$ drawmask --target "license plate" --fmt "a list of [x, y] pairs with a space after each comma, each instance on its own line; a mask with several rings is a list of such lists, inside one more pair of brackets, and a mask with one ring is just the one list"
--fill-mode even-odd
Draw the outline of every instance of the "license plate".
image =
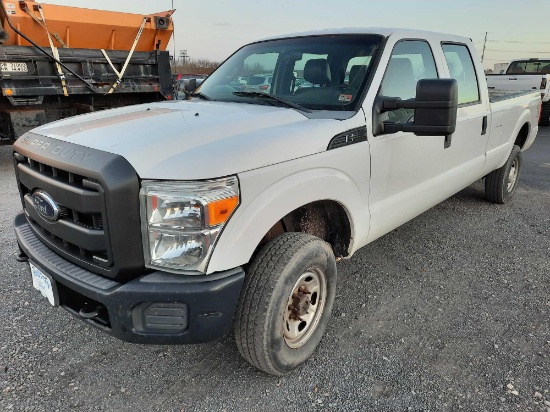
[[28, 72], [28, 68], [27, 63], [23, 62], [0, 62], [0, 71], [5, 72]]
[[58, 302], [57, 291], [55, 285], [55, 283], [51, 277], [45, 274], [35, 266], [31, 263], [29, 263], [32, 277], [33, 287], [39, 291], [49, 302], [53, 306], [58, 306]]

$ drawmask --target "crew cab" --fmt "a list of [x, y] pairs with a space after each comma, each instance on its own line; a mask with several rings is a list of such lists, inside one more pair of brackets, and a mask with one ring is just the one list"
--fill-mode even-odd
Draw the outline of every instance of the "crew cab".
[[[27, 263], [33, 284], [53, 306], [60, 306], [85, 322], [125, 341], [152, 344], [179, 344], [204, 342], [219, 338], [233, 330], [239, 351], [251, 364], [268, 373], [281, 376], [300, 366], [313, 354], [327, 327], [337, 287], [337, 259], [350, 258], [356, 251], [483, 177], [488, 201], [508, 203], [518, 187], [522, 154], [536, 139], [540, 96], [539, 91], [489, 97], [483, 69], [472, 42], [465, 37], [412, 30], [388, 29], [341, 29], [294, 34], [261, 40], [241, 47], [194, 91], [188, 91], [189, 100], [146, 104], [79, 116], [45, 125], [26, 133], [14, 145], [14, 164], [24, 210], [15, 217], [15, 231], [20, 249], [18, 260]], [[249, 92], [233, 85], [257, 73], [273, 73], [269, 89]], [[300, 88], [295, 78], [302, 78], [313, 86]]]
[[487, 75], [487, 83], [490, 91], [499, 92], [511, 91], [512, 92], [537, 90], [540, 91], [542, 102], [539, 124], [540, 126], [550, 126], [550, 59], [529, 58], [525, 59], [515, 60], [510, 63], [503, 74], [491, 74]]

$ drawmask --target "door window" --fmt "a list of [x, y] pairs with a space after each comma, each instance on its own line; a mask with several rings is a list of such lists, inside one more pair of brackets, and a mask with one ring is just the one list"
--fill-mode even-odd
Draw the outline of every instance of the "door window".
[[[416, 96], [416, 88], [418, 80], [429, 78], [438, 78], [435, 60], [431, 49], [429, 45], [426, 41], [414, 40], [405, 40], [396, 44], [393, 50], [380, 88], [379, 95], [386, 97], [400, 98], [402, 100], [414, 99]], [[388, 112], [388, 120], [399, 123], [404, 123], [410, 120], [414, 114], [414, 109], [399, 109]]]
[[451, 78], [456, 79], [458, 83], [458, 104], [470, 104], [480, 102], [480, 96], [477, 78], [473, 61], [467, 46], [458, 44], [443, 44], [442, 46], [449, 70]]

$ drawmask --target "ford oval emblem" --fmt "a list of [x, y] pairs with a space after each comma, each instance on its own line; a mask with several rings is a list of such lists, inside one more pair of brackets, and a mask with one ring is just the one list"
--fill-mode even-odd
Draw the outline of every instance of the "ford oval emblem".
[[51, 221], [55, 221], [59, 219], [59, 207], [52, 198], [52, 197], [45, 192], [41, 190], [36, 190], [32, 195], [32, 199], [36, 210], [40, 216], [47, 220]]

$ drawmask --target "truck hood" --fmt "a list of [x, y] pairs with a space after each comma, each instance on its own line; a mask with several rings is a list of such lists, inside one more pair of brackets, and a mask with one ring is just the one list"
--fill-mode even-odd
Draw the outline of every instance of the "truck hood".
[[170, 179], [183, 180], [216, 178], [279, 163], [325, 151], [330, 140], [333, 136], [344, 131], [342, 122], [331, 119], [310, 119], [294, 109], [259, 105], [202, 101], [195, 100], [156, 103], [134, 106], [82, 115], [48, 124], [32, 130], [36, 134], [120, 155], [127, 159], [142, 179]]

